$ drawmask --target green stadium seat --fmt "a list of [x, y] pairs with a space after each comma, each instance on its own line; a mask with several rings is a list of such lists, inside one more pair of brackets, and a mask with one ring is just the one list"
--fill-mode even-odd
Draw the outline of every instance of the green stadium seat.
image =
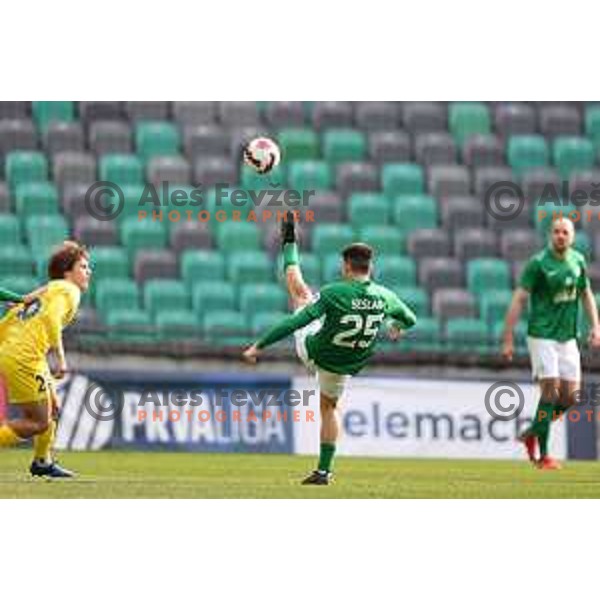
[[578, 137], [559, 137], [554, 141], [553, 152], [553, 159], [561, 177], [568, 180], [574, 171], [583, 171], [591, 169], [594, 164], [595, 157], [594, 147], [591, 141], [587, 139]]
[[507, 289], [505, 290], [495, 290], [493, 294], [486, 294], [479, 296], [479, 313], [482, 319], [487, 323], [491, 330], [495, 327], [497, 323], [504, 322], [506, 314], [511, 303], [513, 292]]
[[149, 215], [154, 210], [164, 210], [163, 206], [158, 207], [147, 199], [145, 192], [145, 186], [141, 184], [128, 184], [120, 186], [123, 193], [124, 205], [122, 212], [118, 216], [119, 223], [130, 217], [139, 218], [139, 211], [146, 211]]
[[206, 313], [203, 320], [203, 325], [206, 341], [217, 346], [239, 346], [250, 342], [250, 329], [244, 315], [240, 312], [229, 310], [218, 310]]
[[323, 156], [331, 163], [337, 163], [353, 161], [360, 161], [365, 158], [367, 151], [367, 145], [365, 135], [360, 131], [348, 129], [327, 130], [323, 135]]
[[251, 314], [250, 317], [251, 328], [253, 336], [259, 336], [263, 334], [287, 316], [289, 314], [282, 312], [272, 312], [260, 312]]
[[[274, 186], [281, 186], [286, 180], [285, 170], [281, 164], [274, 168], [266, 175], [258, 173], [255, 169], [246, 165], [242, 165], [241, 170], [241, 176], [240, 180], [242, 188], [246, 190], [253, 190], [274, 189]], [[255, 209], [251, 199], [247, 201], [252, 204], [251, 208]], [[268, 199], [268, 196], [263, 202], [263, 206]]]
[[118, 246], [92, 247], [91, 254], [91, 263], [93, 275], [92, 282], [104, 279], [129, 279], [131, 272], [130, 263], [127, 252], [123, 247]]
[[288, 188], [300, 191], [309, 190], [321, 190], [330, 189], [333, 184], [332, 170], [329, 164], [323, 161], [294, 161], [289, 164], [288, 173]]
[[590, 138], [596, 146], [597, 148], [600, 141], [600, 105], [597, 104], [586, 107], [585, 116], [585, 131], [586, 137]]
[[75, 109], [73, 101], [32, 101], [32, 108], [33, 116], [39, 130], [45, 130], [49, 123], [54, 121], [65, 122], [73, 121], [75, 116]]
[[319, 159], [319, 139], [317, 134], [314, 130], [289, 128], [281, 130], [277, 138], [281, 149], [282, 159], [287, 163], [294, 161]]
[[427, 291], [421, 288], [408, 286], [406, 287], [395, 288], [394, 291], [401, 300], [414, 312], [418, 319], [428, 316], [430, 313], [430, 300]]
[[33, 257], [30, 251], [26, 246], [20, 245], [3, 245], [0, 248], [0, 278], [16, 276], [24, 276], [31, 277], [34, 273], [34, 268]]
[[239, 296], [239, 306], [241, 311], [249, 318], [256, 312], [284, 312], [287, 310], [288, 300], [286, 292], [278, 285], [274, 284], [245, 284], [240, 287]]
[[238, 251], [229, 255], [226, 267], [228, 279], [237, 284], [256, 283], [268, 283], [273, 281], [273, 265], [269, 257], [266, 253], [259, 251]]
[[312, 244], [313, 252], [320, 255], [324, 255], [334, 253], [341, 253], [344, 247], [355, 241], [354, 237], [354, 233], [351, 226], [343, 224], [316, 224], [313, 229]]
[[369, 244], [375, 250], [375, 261], [380, 256], [388, 254], [396, 255], [405, 253], [405, 238], [402, 233], [397, 227], [387, 226], [368, 226], [357, 229], [356, 236], [361, 242]]
[[219, 191], [217, 199], [217, 190], [212, 188], [202, 197], [206, 199], [202, 206], [199, 207], [195, 210], [208, 210], [211, 216], [210, 224], [212, 229], [216, 231], [225, 223], [246, 222], [246, 219], [252, 207], [252, 200], [249, 198], [240, 198], [236, 197], [232, 199], [233, 189]]
[[52, 248], [60, 244], [68, 238], [69, 229], [65, 218], [61, 215], [35, 215], [27, 218], [25, 226], [28, 241], [34, 255], [48, 255]]
[[12, 189], [21, 184], [44, 182], [48, 181], [48, 162], [46, 156], [40, 152], [14, 151], [7, 154], [5, 165], [6, 179]]
[[[314, 290], [318, 289], [322, 280], [321, 277], [321, 262], [320, 258], [312, 254], [301, 252], [300, 257], [300, 265], [305, 282], [310, 288]], [[277, 259], [277, 263], [274, 272], [278, 281], [280, 281], [281, 285], [285, 286], [285, 279], [283, 271], [283, 257], [280, 253]]]
[[131, 280], [118, 279], [114, 280], [108, 279], [103, 279], [97, 283], [95, 293], [95, 304], [98, 310], [105, 315], [115, 310], [134, 310], [139, 308], [139, 291], [135, 282]]
[[22, 242], [21, 233], [21, 221], [15, 214], [0, 214], [0, 246], [8, 245], [11, 246], [18, 246]]
[[549, 151], [547, 143], [544, 137], [539, 135], [510, 136], [507, 145], [507, 157], [508, 163], [517, 177], [521, 177], [523, 174], [532, 169], [547, 166], [549, 162]]
[[161, 279], [159, 280], [151, 280], [145, 283], [144, 290], [144, 307], [153, 315], [162, 312], [185, 310], [189, 309], [190, 303], [189, 294], [184, 283], [176, 280]]
[[[514, 329], [514, 344], [515, 354], [518, 356], [526, 356], [528, 352], [527, 337], [527, 323], [524, 321], [520, 321]], [[492, 328], [492, 339], [494, 340], [496, 348], [500, 348], [502, 341], [505, 327], [504, 322], [497, 322]]]
[[3, 277], [0, 281], [0, 286], [18, 294], [27, 294], [42, 285], [42, 280], [33, 276], [22, 275], [20, 276]]
[[321, 280], [326, 284], [336, 281], [342, 278], [342, 258], [339, 252], [328, 254], [322, 257], [321, 266]]
[[117, 341], [147, 343], [155, 340], [155, 331], [152, 322], [151, 315], [145, 311], [137, 309], [114, 309], [105, 315], [104, 321], [111, 330], [108, 335], [110, 339]]
[[467, 279], [467, 287], [470, 292], [477, 296], [481, 296], [489, 293], [493, 294], [497, 291], [504, 291], [510, 289], [511, 283], [511, 271], [508, 262], [500, 259], [488, 258], [475, 259], [468, 262], [466, 271]]
[[581, 230], [576, 233], [576, 236], [574, 244], [574, 248], [580, 252], [585, 256], [588, 261], [592, 259], [592, 243], [589, 235], [587, 231]]
[[199, 281], [192, 287], [192, 302], [193, 310], [200, 314], [221, 309], [226, 310], [234, 310], [236, 306], [236, 295], [235, 286], [231, 283], [227, 282], [209, 281]]
[[430, 317], [417, 318], [417, 324], [408, 330], [403, 338], [400, 342], [399, 349], [406, 348], [413, 351], [430, 352], [437, 352], [441, 350], [441, 346], [440, 342], [441, 336], [441, 324], [439, 319]]
[[447, 321], [446, 326], [446, 345], [449, 352], [467, 352], [480, 353], [495, 349], [494, 339], [490, 335], [485, 321], [479, 319], [469, 318], [455, 318]]
[[194, 312], [190, 310], [175, 309], [165, 310], [161, 308], [155, 315], [155, 322], [158, 329], [159, 337], [164, 340], [179, 339], [196, 339], [200, 337], [200, 321], [198, 315]]
[[422, 167], [416, 164], [400, 163], [391, 163], [383, 166], [382, 171], [382, 188], [388, 198], [393, 198], [394, 196], [412, 194], [422, 194], [424, 191], [424, 175]]
[[121, 241], [128, 251], [130, 257], [133, 259], [139, 250], [144, 249], [149, 249], [154, 250], [166, 247], [167, 241], [167, 230], [165, 224], [160, 222], [149, 220], [138, 221], [135, 217], [130, 217], [123, 221], [120, 228], [120, 235]]
[[402, 256], [384, 255], [376, 259], [375, 264], [375, 281], [393, 289], [403, 288], [415, 286], [417, 270], [415, 260], [410, 257]]
[[487, 135], [491, 133], [491, 121], [488, 108], [484, 103], [470, 102], [459, 102], [450, 104], [448, 118], [450, 131], [460, 146], [470, 137], [474, 135]]
[[119, 185], [133, 185], [144, 184], [144, 168], [142, 160], [137, 156], [133, 154], [105, 154], [99, 158], [99, 172], [100, 180], [112, 182]]
[[181, 272], [181, 276], [189, 289], [198, 281], [220, 281], [225, 279], [225, 257], [221, 254], [217, 252], [205, 250], [187, 250], [182, 254], [180, 262]]
[[179, 153], [181, 142], [179, 131], [177, 127], [173, 123], [157, 121], [144, 121], [137, 124], [135, 130], [135, 143], [138, 154], [146, 160], [154, 156], [165, 155], [175, 155]]
[[389, 204], [385, 196], [373, 193], [360, 193], [351, 195], [347, 202], [349, 219], [351, 224], [355, 227], [371, 225], [387, 225], [390, 219], [390, 209]]
[[54, 184], [47, 182], [41, 182], [37, 183], [24, 183], [17, 185], [15, 193], [15, 202], [16, 212], [23, 218], [33, 215], [55, 214], [59, 211], [58, 198], [58, 190]]
[[438, 225], [438, 205], [436, 199], [430, 196], [420, 195], [404, 195], [396, 197], [392, 208], [393, 220], [401, 232], [408, 233], [418, 229], [435, 229]]
[[255, 251], [259, 249], [261, 245], [261, 232], [259, 228], [256, 224], [247, 222], [236, 222], [228, 221], [222, 223], [217, 230], [216, 234], [217, 244], [221, 252], [228, 253], [242, 251], [244, 250]]

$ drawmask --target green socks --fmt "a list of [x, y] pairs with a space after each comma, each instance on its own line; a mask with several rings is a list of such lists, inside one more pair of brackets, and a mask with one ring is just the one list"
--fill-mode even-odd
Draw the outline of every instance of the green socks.
[[335, 443], [322, 442], [320, 445], [320, 453], [318, 465], [318, 470], [325, 472], [331, 472], [331, 468], [336, 449]]
[[284, 272], [290, 266], [299, 264], [299, 255], [298, 248], [296, 243], [286, 243], [283, 247], [284, 268]]
[[540, 455], [543, 457], [548, 454], [548, 443], [550, 431], [550, 426], [552, 422], [554, 412], [558, 408], [553, 404], [540, 400], [533, 423], [529, 429], [529, 432], [537, 437], [539, 441]]

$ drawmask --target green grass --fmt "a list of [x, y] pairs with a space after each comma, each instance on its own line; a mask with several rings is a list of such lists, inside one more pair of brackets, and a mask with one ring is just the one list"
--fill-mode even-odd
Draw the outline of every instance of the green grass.
[[600, 462], [569, 462], [561, 472], [538, 472], [525, 462], [456, 460], [338, 458], [336, 465], [336, 482], [333, 486], [319, 488], [299, 486], [299, 479], [314, 467], [314, 459], [310, 457], [267, 455], [108, 452], [88, 453], [61, 453], [61, 463], [81, 473], [79, 479], [68, 481], [32, 480], [26, 471], [31, 456], [27, 450], [0, 451], [0, 498], [600, 498]]

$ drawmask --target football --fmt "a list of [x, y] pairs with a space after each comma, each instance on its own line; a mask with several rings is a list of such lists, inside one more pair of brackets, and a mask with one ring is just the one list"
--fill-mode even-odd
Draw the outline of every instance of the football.
[[281, 157], [281, 152], [276, 142], [269, 138], [262, 137], [256, 138], [249, 142], [244, 148], [243, 154], [244, 162], [249, 166], [256, 170], [260, 174], [268, 174], [273, 168], [279, 164]]

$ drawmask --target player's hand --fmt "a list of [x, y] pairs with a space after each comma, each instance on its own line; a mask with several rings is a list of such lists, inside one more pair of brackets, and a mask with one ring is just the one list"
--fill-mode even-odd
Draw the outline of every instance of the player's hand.
[[388, 339], [394, 342], [399, 340], [402, 336], [403, 334], [403, 330], [399, 328], [399, 327], [395, 325], [392, 325], [388, 328], [387, 333]]
[[590, 346], [593, 348], [599, 348], [600, 346], [600, 327], [596, 327], [590, 332], [589, 339]]
[[512, 337], [505, 337], [503, 343], [502, 351], [502, 355], [504, 359], [510, 362], [512, 361], [514, 353], [514, 345]]
[[252, 345], [243, 352], [242, 356], [243, 360], [251, 364], [256, 364], [260, 351], [256, 346], [257, 345]]
[[35, 291], [24, 296], [23, 297], [22, 301], [25, 306], [27, 306], [31, 304], [37, 297], [37, 293]]
[[52, 376], [57, 380], [62, 380], [66, 375], [68, 373], [68, 369], [66, 363], [61, 363], [56, 366], [56, 367], [52, 372]]

